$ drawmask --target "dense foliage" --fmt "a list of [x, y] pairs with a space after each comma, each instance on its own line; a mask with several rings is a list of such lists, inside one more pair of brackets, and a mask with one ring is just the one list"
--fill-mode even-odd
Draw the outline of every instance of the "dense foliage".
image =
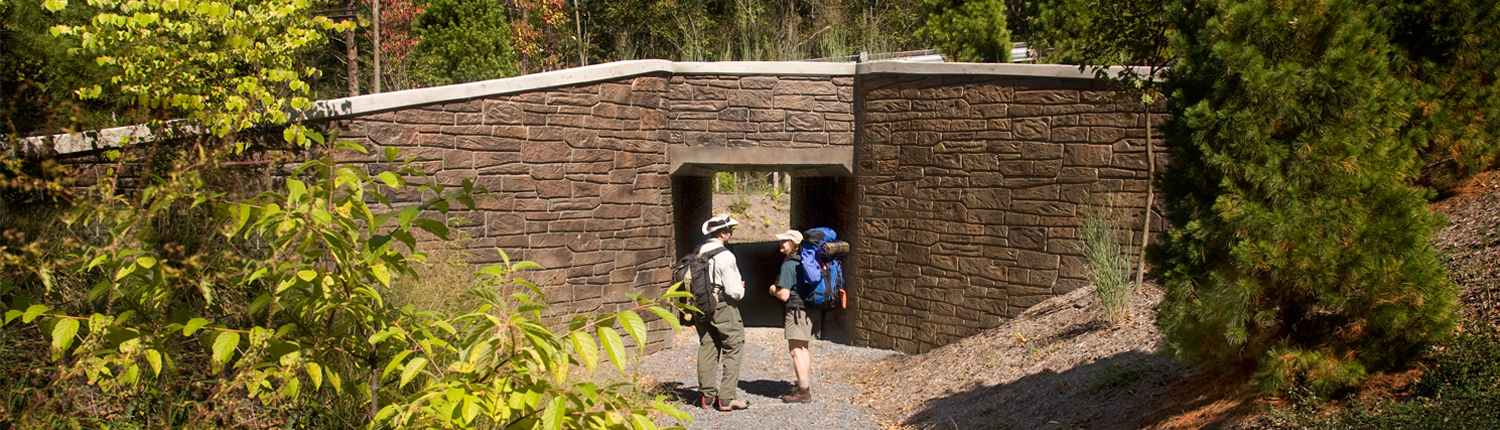
[[421, 86], [432, 86], [492, 79], [514, 75], [517, 69], [516, 54], [511, 45], [511, 34], [503, 9], [491, 0], [430, 0], [426, 9], [413, 26], [420, 39], [412, 53], [414, 62], [418, 64], [414, 78]]
[[[478, 306], [448, 315], [386, 301], [393, 283], [416, 275], [411, 265], [426, 258], [418, 238], [452, 239], [449, 211], [473, 206], [488, 193], [467, 182], [438, 185], [388, 148], [379, 158], [387, 170], [368, 171], [339, 162], [368, 149], [289, 121], [293, 110], [306, 107], [316, 69], [297, 66], [300, 57], [349, 25], [310, 13], [308, 1], [92, 1], [93, 18], [50, 30], [78, 46], [69, 51], [103, 67], [109, 78], [85, 84], [77, 92], [86, 99], [116, 92], [131, 106], [173, 114], [173, 121], [150, 120], [151, 139], [101, 143], [118, 147], [97, 153], [98, 173], [93, 184], [69, 184], [81, 166], [29, 161], [11, 146], [0, 188], [0, 358], [4, 401], [0, 424], [21, 428], [86, 427], [169, 428], [273, 427], [514, 428], [655, 428], [651, 414], [686, 415], [624, 383], [599, 384], [591, 377], [603, 354], [622, 375], [628, 360], [622, 329], [638, 346], [647, 343], [644, 311], [677, 322], [660, 303], [686, 294], [672, 289], [657, 299], [632, 295], [638, 306], [616, 312], [576, 316], [560, 325], [547, 325], [546, 297], [523, 276], [535, 263], [509, 261], [479, 269], [480, 281], [469, 292]], [[79, 6], [51, 0], [44, 7], [57, 12]]]
[[926, 24], [919, 33], [935, 42], [940, 51], [951, 61], [972, 62], [1009, 62], [1011, 49], [1010, 34], [1006, 24], [1007, 6], [1000, 0], [959, 1], [955, 0], [923, 0], [928, 9]]
[[1432, 193], [1418, 185], [1445, 186], [1494, 164], [1500, 145], [1493, 111], [1500, 108], [1492, 57], [1499, 6], [1477, 1], [1306, 2], [1302, 1], [1213, 1], [1117, 2], [1110, 0], [1051, 0], [1039, 4], [1030, 29], [1044, 60], [1095, 66], [1134, 64], [1172, 67], [1167, 85], [1172, 97], [1167, 139], [1172, 162], [1158, 184], [1164, 185], [1170, 224], [1164, 243], [1154, 252], [1156, 275], [1169, 291], [1158, 318], [1172, 351], [1185, 358], [1254, 369], [1265, 390], [1303, 387], [1324, 395], [1360, 381], [1367, 372], [1397, 366], [1449, 337], [1455, 319], [1454, 290], [1427, 241], [1442, 220], [1424, 206]]

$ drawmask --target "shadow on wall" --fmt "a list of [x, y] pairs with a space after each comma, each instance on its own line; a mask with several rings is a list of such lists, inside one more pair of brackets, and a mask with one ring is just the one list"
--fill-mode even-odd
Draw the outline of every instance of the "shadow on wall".
[[[1084, 428], [1099, 430], [1152, 428], [1177, 416], [1229, 398], [1214, 380], [1218, 375], [1192, 371], [1179, 365], [1170, 358], [1138, 351], [1129, 351], [1068, 369], [1060, 373], [1050, 370], [1026, 376], [1009, 383], [991, 386], [975, 383], [966, 390], [926, 401], [904, 424], [921, 429], [984, 428], [1024, 428], [1047, 429]], [[1255, 404], [1249, 401], [1225, 407], [1225, 411], [1203, 421], [1188, 423], [1183, 428], [1223, 428], [1254, 412]], [[978, 361], [973, 366], [1005, 366], [1010, 364]], [[955, 372], [928, 377], [952, 377]]]

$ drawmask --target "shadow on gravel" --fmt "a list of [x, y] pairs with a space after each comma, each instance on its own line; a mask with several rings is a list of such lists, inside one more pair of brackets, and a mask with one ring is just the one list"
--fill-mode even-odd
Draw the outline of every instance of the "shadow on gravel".
[[791, 392], [794, 386], [791, 382], [776, 380], [756, 380], [754, 381], [740, 381], [738, 385], [739, 389], [746, 393], [763, 397], [776, 398]]
[[[756, 380], [754, 381], [740, 381], [738, 387], [742, 392], [753, 395], [772, 398], [777, 398], [792, 391], [793, 384], [785, 381], [765, 380]], [[695, 405], [700, 395], [697, 390], [689, 389], [681, 382], [664, 382], [653, 385], [650, 392], [659, 395], [665, 395], [675, 399], [677, 403]]]
[[[904, 424], [921, 429], [967, 429], [990, 428], [1060, 429], [1083, 428], [1099, 430], [1157, 428], [1222, 428], [1254, 412], [1255, 404], [1239, 385], [1222, 382], [1222, 375], [1194, 372], [1177, 364], [1170, 358], [1137, 351], [1129, 351], [1075, 367], [1063, 372], [1047, 371], [1023, 377], [1011, 383], [989, 386], [976, 383], [965, 390], [927, 401]], [[1179, 417], [1185, 412], [1211, 406], [1221, 412], [1212, 417], [1195, 421], [1193, 417]]]

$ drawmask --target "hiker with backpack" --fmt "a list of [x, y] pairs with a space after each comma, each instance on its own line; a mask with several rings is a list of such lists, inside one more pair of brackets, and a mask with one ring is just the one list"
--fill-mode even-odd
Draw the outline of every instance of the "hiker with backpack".
[[[738, 222], [724, 213], [711, 218], [702, 225], [702, 233], [710, 238], [692, 255], [684, 257], [681, 271], [687, 273], [687, 287], [694, 295], [694, 306], [704, 311], [701, 315], [693, 315], [695, 328], [700, 338], [697, 366], [700, 394], [699, 407], [727, 412], [749, 408], [748, 401], [737, 398], [740, 367], [744, 351], [744, 325], [737, 302], [744, 297], [745, 289], [734, 255], [725, 248]], [[723, 376], [718, 377], [722, 365]]]
[[[781, 242], [781, 251], [787, 259], [782, 263], [777, 283], [769, 287], [770, 294], [785, 302], [784, 333], [792, 358], [796, 381], [794, 391], [781, 397], [785, 403], [808, 403], [812, 401], [810, 386], [811, 360], [810, 345], [813, 340], [821, 336], [824, 311], [842, 307], [844, 303], [841, 265], [832, 257], [847, 252], [847, 243], [836, 241], [836, 234], [829, 228], [815, 228], [805, 237], [801, 232], [790, 230], [776, 236]], [[824, 251], [829, 243], [834, 243], [834, 248], [843, 250], [837, 254]]]

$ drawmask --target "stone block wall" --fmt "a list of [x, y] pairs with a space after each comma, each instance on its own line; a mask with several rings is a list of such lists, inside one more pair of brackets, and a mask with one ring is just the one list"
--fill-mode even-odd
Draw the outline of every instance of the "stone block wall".
[[854, 78], [846, 76], [674, 76], [669, 81], [663, 107], [668, 119], [666, 143], [675, 145], [719, 147], [757, 147], [808, 148], [853, 145], [854, 139], [853, 91]]
[[[480, 200], [476, 211], [451, 213], [462, 222], [468, 250], [481, 265], [499, 261], [498, 247], [514, 259], [534, 260], [546, 268], [529, 276], [546, 290], [558, 322], [575, 313], [624, 309], [633, 305], [625, 295], [632, 292], [657, 293], [671, 281], [671, 268], [683, 230], [697, 234], [697, 220], [689, 222], [691, 229], [674, 231], [673, 186], [666, 157], [668, 145], [736, 147], [742, 146], [811, 147], [854, 144], [853, 77], [677, 76], [660, 74], [405, 108], [334, 121], [343, 135], [381, 155], [384, 147], [399, 147], [402, 157], [415, 157], [419, 169], [441, 184], [459, 184], [466, 178], [494, 192], [498, 198]], [[659, 349], [671, 336], [667, 324], [647, 312], [651, 350]], [[386, 168], [374, 157], [351, 157], [344, 162], [367, 163], [372, 171]], [[694, 235], [686, 243], [701, 244], [702, 235]]]
[[[1112, 100], [1114, 94], [1091, 80], [1023, 77], [862, 75], [856, 103], [860, 134], [857, 145], [859, 220], [856, 269], [855, 343], [913, 353], [926, 351], [993, 326], [1046, 299], [1086, 285], [1076, 220], [1084, 206], [1108, 203], [1138, 209], [1144, 204], [1148, 178], [1142, 104]], [[1140, 209], [1124, 210], [1126, 224], [1140, 228]]]

